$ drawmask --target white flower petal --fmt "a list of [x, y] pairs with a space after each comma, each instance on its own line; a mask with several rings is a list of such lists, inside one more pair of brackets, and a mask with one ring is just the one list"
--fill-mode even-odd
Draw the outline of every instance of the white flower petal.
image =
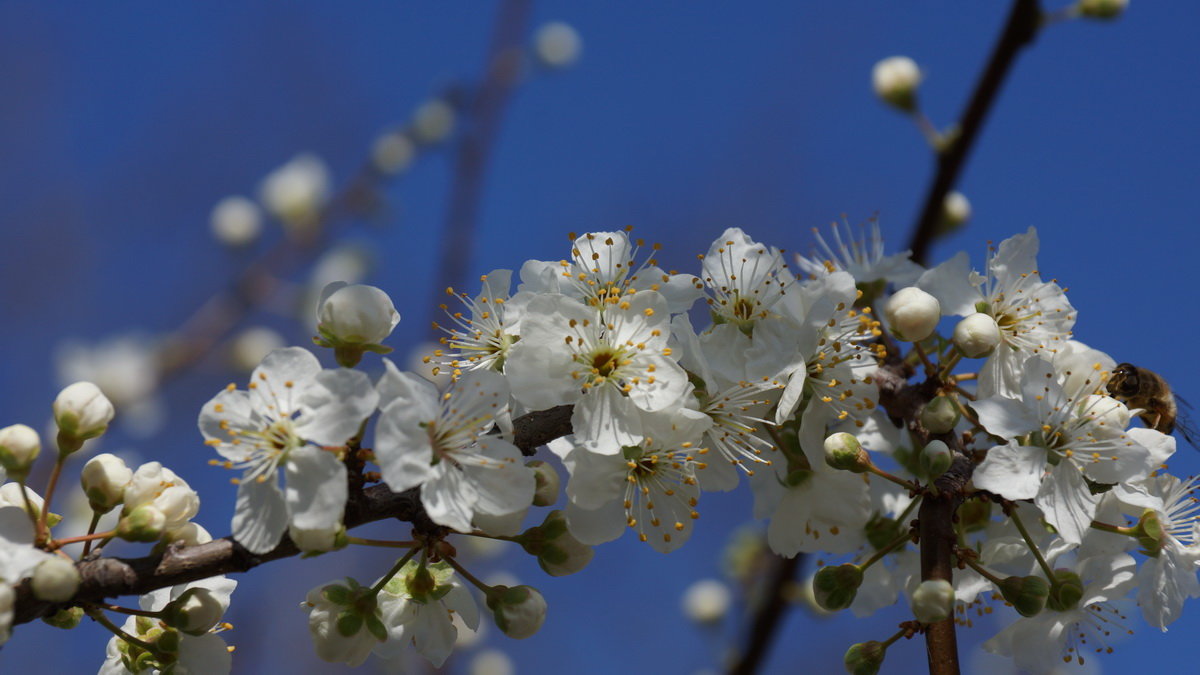
[[263, 482], [252, 479], [241, 482], [238, 487], [237, 500], [232, 523], [233, 538], [251, 552], [258, 554], [269, 552], [278, 544], [288, 523], [287, 507], [283, 492], [278, 485], [278, 477], [276, 472], [272, 472]]
[[363, 423], [374, 411], [379, 400], [379, 395], [366, 374], [360, 371], [341, 368], [323, 371], [316, 375], [314, 383], [303, 391], [300, 398], [306, 412], [297, 420], [297, 431], [305, 439], [318, 444], [332, 446], [342, 445], [358, 433]]
[[289, 454], [286, 466], [286, 500], [291, 524], [304, 530], [330, 530], [336, 528], [341, 522], [348, 494], [346, 467], [334, 454], [309, 445], [294, 450]]
[[1046, 450], [1038, 447], [1020, 445], [1014, 440], [1006, 444], [989, 449], [986, 459], [974, 470], [972, 480], [977, 488], [983, 489], [1013, 500], [1034, 498], [1038, 493], [1041, 485], [1046, 463]]

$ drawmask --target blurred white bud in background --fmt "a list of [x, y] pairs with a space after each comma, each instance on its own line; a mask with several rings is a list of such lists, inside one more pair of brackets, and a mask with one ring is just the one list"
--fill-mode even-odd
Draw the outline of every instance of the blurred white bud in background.
[[946, 196], [943, 203], [943, 218], [946, 225], [951, 229], [960, 226], [968, 221], [972, 214], [971, 206], [968, 200], [961, 192], [955, 191], [951, 191]]
[[315, 226], [320, 211], [329, 199], [331, 188], [331, 180], [329, 171], [323, 160], [314, 154], [306, 153], [297, 156], [265, 177], [260, 187], [259, 196], [263, 206], [293, 232], [299, 234], [306, 234]]
[[512, 660], [503, 652], [496, 649], [487, 649], [481, 651], [472, 658], [469, 668], [470, 675], [514, 675], [516, 671]]
[[255, 243], [261, 232], [261, 212], [256, 203], [242, 196], [228, 196], [217, 203], [211, 213], [210, 224], [213, 235], [222, 244], [233, 247], [240, 247]]
[[732, 600], [729, 588], [721, 581], [714, 579], [705, 579], [696, 582], [689, 586], [683, 595], [682, 606], [684, 614], [692, 621], [703, 624], [715, 623], [719, 621], [726, 615]]
[[161, 346], [158, 341], [140, 334], [117, 335], [92, 344], [76, 340], [63, 341], [55, 350], [55, 363], [59, 382], [64, 385], [71, 382], [86, 381], [94, 383], [121, 413], [120, 420], [122, 429], [138, 437], [148, 437], [160, 430], [166, 419], [165, 404], [155, 395], [159, 384]]
[[415, 111], [412, 121], [412, 131], [416, 140], [422, 143], [431, 145], [442, 142], [453, 132], [456, 120], [456, 111], [446, 100], [434, 98], [424, 103]]
[[395, 174], [405, 170], [411, 165], [416, 155], [417, 150], [415, 145], [408, 135], [398, 132], [392, 131], [383, 134], [376, 139], [372, 147], [372, 160], [376, 169], [385, 174]]
[[233, 339], [228, 348], [229, 364], [238, 371], [249, 372], [258, 366], [266, 355], [272, 351], [286, 346], [284, 339], [279, 333], [269, 328], [260, 326], [248, 328], [242, 331]]
[[538, 28], [534, 37], [534, 51], [537, 58], [543, 65], [553, 68], [564, 68], [572, 66], [578, 59], [582, 50], [582, 41], [577, 31], [567, 23], [556, 21], [545, 24]]
[[916, 92], [922, 78], [921, 70], [911, 58], [903, 56], [892, 56], [875, 63], [872, 73], [872, 81], [875, 94], [883, 101], [904, 111], [914, 111], [916, 104]]

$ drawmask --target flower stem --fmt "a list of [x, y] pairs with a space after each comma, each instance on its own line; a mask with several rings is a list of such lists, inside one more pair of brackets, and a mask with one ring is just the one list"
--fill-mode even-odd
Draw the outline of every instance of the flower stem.
[[121, 606], [109, 604], [97, 605], [96, 606], [106, 610], [124, 614], [147, 617], [154, 618], [160, 618], [163, 612], [129, 608]]
[[891, 552], [896, 549], [910, 542], [912, 537], [910, 533], [906, 532], [877, 551], [863, 563], [859, 565], [860, 570], [865, 570]]
[[1056, 577], [1051, 568], [1032, 539], [1022, 521], [1017, 513], [1016, 509], [1010, 507], [1005, 509], [1006, 514], [1011, 518], [1039, 564], [1051, 585], [1056, 584]]
[[[93, 534], [102, 516], [100, 512], [94, 510], [87, 533], [89, 535]], [[89, 539], [85, 542], [80, 560], [86, 558], [90, 552], [92, 546], [93, 540]]]
[[29, 497], [24, 479], [21, 479], [17, 481], [21, 491], [28, 517], [30, 518], [35, 528], [35, 532], [40, 535], [40, 513], [34, 507]]
[[66, 455], [61, 452], [57, 456], [45, 491], [45, 495], [41, 512], [39, 515], [37, 527], [37, 539], [38, 543], [43, 543], [48, 539], [49, 533], [47, 525], [47, 518], [50, 511], [51, 502], [65, 462]]
[[996, 585], [999, 586], [1003, 580], [990, 572], [972, 558], [967, 556], [961, 556], [959, 559], [961, 560], [986, 579]]
[[[52, 550], [68, 545], [78, 543], [85, 542], [89, 543], [94, 540], [112, 537], [115, 535], [115, 530], [111, 530], [99, 533], [91, 533], [74, 537], [69, 537], [50, 541], [48, 547]], [[94, 515], [92, 526], [94, 528], [97, 519]]]
[[377, 595], [382, 589], [403, 567], [420, 549], [414, 547], [398, 560], [395, 564], [371, 589], [372, 595]]
[[1115, 534], [1136, 537], [1137, 535], [1137, 528], [1132, 526], [1128, 527], [1124, 527], [1101, 522], [1093, 520], [1090, 526], [1095, 529]]
[[110, 621], [96, 606], [89, 606], [84, 610], [87, 615], [99, 623], [119, 638], [144, 650], [157, 656], [159, 655], [157, 648], [153, 645], [130, 635]]
[[917, 484], [902, 478], [898, 477], [871, 464], [867, 469], [867, 471], [892, 482], [914, 492], [920, 492], [921, 488]]
[[484, 583], [469, 572], [459, 563], [453, 558], [448, 557], [443, 559], [460, 574], [478, 588], [486, 593], [492, 588]]

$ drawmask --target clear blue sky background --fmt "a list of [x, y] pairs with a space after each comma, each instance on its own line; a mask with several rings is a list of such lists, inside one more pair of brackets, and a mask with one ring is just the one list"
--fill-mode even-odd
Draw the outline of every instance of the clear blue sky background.
[[[340, 184], [359, 165], [373, 137], [443, 86], [480, 72], [495, 10], [493, 3], [373, 2], [9, 3], [0, 6], [0, 385], [0, 423], [44, 424], [55, 392], [52, 349], [62, 337], [98, 338], [135, 327], [165, 333], [226, 282], [239, 263], [211, 239], [206, 226], [211, 205], [228, 193], [253, 193], [262, 175], [301, 150], [326, 156]], [[534, 23], [561, 18], [576, 26], [585, 40], [584, 58], [572, 71], [531, 81], [516, 92], [490, 165], [477, 236], [458, 245], [472, 273], [566, 255], [566, 233], [634, 225], [641, 236], [666, 243], [665, 264], [685, 270], [724, 227], [737, 225], [774, 245], [807, 252], [811, 232], [845, 213], [854, 223], [878, 213], [894, 251], [905, 242], [933, 168], [930, 154], [910, 124], [872, 99], [868, 75], [875, 60], [897, 53], [915, 57], [928, 76], [920, 94], [932, 119], [946, 125], [957, 116], [1001, 26], [1008, 2], [763, 2], [568, 3], [536, 2]], [[1051, 28], [1019, 60], [960, 184], [977, 214], [968, 229], [937, 246], [938, 258], [965, 248], [980, 260], [986, 244], [1035, 225], [1042, 234], [1041, 272], [1067, 285], [1079, 315], [1076, 336], [1116, 357], [1156, 369], [1189, 394], [1198, 322], [1188, 274], [1195, 270], [1200, 102], [1195, 83], [1200, 5], [1138, 2], [1116, 23], [1076, 22]], [[575, 577], [547, 579], [517, 550], [501, 562], [542, 589], [550, 604], [550, 621], [535, 638], [513, 643], [492, 630], [489, 640], [511, 653], [521, 672], [688, 673], [714, 663], [717, 642], [681, 620], [678, 597], [694, 579], [718, 574], [717, 554], [733, 527], [749, 518], [747, 495], [706, 495], [696, 536], [670, 558], [627, 540], [600, 548], [591, 569]], [[281, 562], [243, 576], [246, 589], [233, 597], [235, 672], [267, 672], [282, 659], [292, 672], [336, 672], [313, 657], [299, 603], [308, 588], [345, 573], [371, 580], [388, 566], [376, 552], [346, 552], [313, 561]], [[405, 317], [390, 342], [401, 351], [424, 336], [451, 162], [440, 152], [429, 157], [386, 193], [401, 208], [381, 227], [351, 227], [348, 235], [370, 246], [378, 263], [369, 281], [391, 292]], [[193, 427], [200, 405], [231, 377], [213, 360], [166, 390], [173, 410], [165, 434], [147, 443], [113, 438], [107, 450], [129, 448], [159, 458], [203, 491], [201, 522], [217, 535], [226, 534], [234, 493]], [[848, 643], [888, 636], [902, 614], [815, 621], [796, 611], [772, 655], [769, 672], [837, 672]], [[76, 673], [99, 665], [106, 637], [89, 625], [67, 637], [43, 625], [22, 626], [0, 655], [4, 668]], [[1131, 618], [1137, 634], [1099, 662], [1111, 672], [1193, 665], [1200, 612], [1193, 606], [1166, 636]], [[921, 672], [925, 661], [919, 644], [894, 647], [887, 672]], [[1195, 471], [1197, 454], [1184, 446], [1172, 468], [1183, 476]], [[985, 623], [961, 636], [966, 653], [995, 630]], [[297, 326], [266, 317], [302, 344], [308, 338]]]

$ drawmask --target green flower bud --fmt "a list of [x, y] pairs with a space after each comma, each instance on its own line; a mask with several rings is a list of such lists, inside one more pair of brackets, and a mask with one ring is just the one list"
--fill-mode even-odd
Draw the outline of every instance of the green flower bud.
[[1128, 0], [1079, 0], [1077, 7], [1081, 15], [1088, 18], [1103, 19], [1112, 19], [1117, 17], [1124, 12], [1128, 5]]
[[163, 610], [163, 619], [169, 625], [189, 635], [197, 636], [206, 634], [221, 618], [224, 612], [224, 607], [208, 588], [194, 587], [184, 592], [181, 596], [167, 605]]
[[992, 502], [981, 499], [971, 499], [963, 502], [959, 507], [956, 514], [961, 524], [968, 533], [979, 531], [987, 527], [991, 521]]
[[1032, 575], [1023, 577], [1011, 576], [1003, 580], [999, 586], [1002, 597], [1022, 616], [1031, 617], [1039, 614], [1046, 605], [1050, 588], [1048, 582], [1041, 577]]
[[152, 504], [143, 504], [121, 518], [116, 529], [117, 536], [128, 541], [149, 542], [157, 541], [162, 535], [166, 524], [166, 517], [162, 511]]
[[1077, 573], [1068, 569], [1055, 569], [1056, 583], [1051, 586], [1046, 606], [1054, 611], [1067, 611], [1077, 608], [1078, 604], [1082, 597], [1084, 587], [1081, 579]]
[[545, 600], [541, 593], [532, 587], [523, 585], [513, 587], [495, 586], [487, 592], [486, 604], [493, 613], [493, 617], [498, 628], [508, 636], [515, 639], [525, 639], [535, 634], [544, 623], [547, 607]]
[[1146, 509], [1137, 524], [1136, 533], [1137, 539], [1146, 554], [1151, 557], [1158, 557], [1161, 550], [1165, 535], [1157, 513], [1151, 509]]
[[7, 472], [10, 480], [21, 480], [27, 477], [30, 469], [40, 452], [40, 439], [36, 431], [24, 424], [16, 424], [0, 429], [0, 464]]
[[886, 648], [881, 642], [875, 641], [862, 642], [851, 646], [844, 655], [844, 664], [847, 672], [856, 675], [873, 675], [880, 670], [886, 654]]
[[542, 525], [531, 528], [516, 538], [527, 553], [537, 556], [539, 565], [551, 576], [565, 576], [582, 570], [589, 564], [595, 554], [593, 548], [578, 541], [569, 531], [562, 511], [556, 510], [549, 513]]
[[921, 424], [928, 431], [935, 434], [944, 434], [953, 431], [961, 416], [960, 410], [951, 397], [944, 395], [939, 395], [925, 405], [921, 413]]
[[70, 608], [62, 609], [50, 616], [43, 617], [43, 622], [54, 627], [66, 630], [72, 629], [79, 625], [84, 614], [82, 607], [72, 607]]
[[842, 565], [821, 567], [813, 577], [813, 591], [816, 602], [823, 608], [830, 611], [836, 611], [849, 607], [856, 597], [857, 589], [861, 586], [863, 579], [863, 571], [859, 566], [847, 563]]
[[929, 442], [923, 450], [920, 456], [920, 464], [922, 469], [930, 479], [934, 479], [943, 474], [951, 465], [953, 458], [953, 454], [947, 445], [943, 441], [935, 440]]
[[859, 473], [866, 472], [871, 465], [871, 461], [869, 456], [855, 436], [841, 431], [827, 437], [824, 443], [824, 454], [826, 463], [832, 468]]

